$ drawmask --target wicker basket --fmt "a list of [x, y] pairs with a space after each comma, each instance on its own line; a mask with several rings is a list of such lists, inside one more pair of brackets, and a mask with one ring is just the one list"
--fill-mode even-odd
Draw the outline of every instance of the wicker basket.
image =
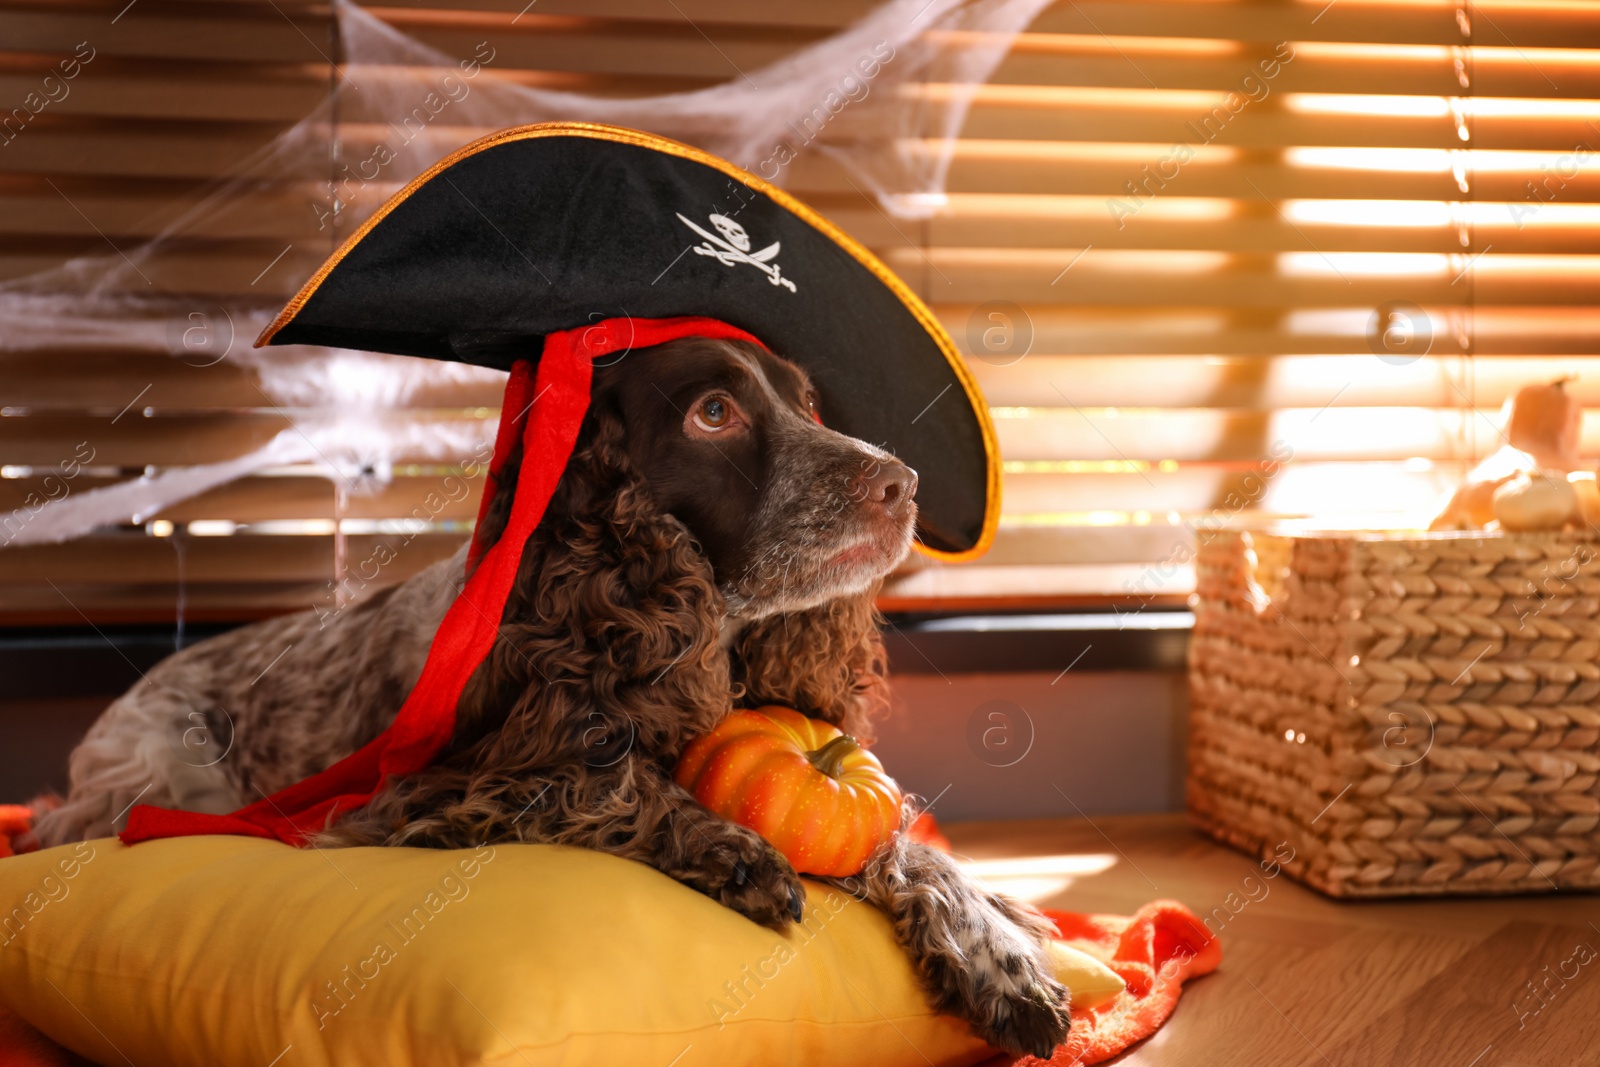
[[1594, 888], [1600, 879], [1600, 542], [1574, 534], [1295, 534], [1229, 531], [1204, 534], [1197, 558], [1197, 608], [1190, 658], [1191, 715], [1187, 801], [1192, 820], [1216, 838], [1262, 856], [1294, 854], [1284, 869], [1319, 890], [1338, 897], [1530, 892]]

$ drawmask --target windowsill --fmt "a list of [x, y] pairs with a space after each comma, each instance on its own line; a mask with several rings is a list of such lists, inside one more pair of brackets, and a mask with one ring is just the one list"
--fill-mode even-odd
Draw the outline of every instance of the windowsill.
[[1152, 563], [1055, 563], [1021, 560], [997, 547], [977, 563], [950, 565], [918, 558], [886, 580], [877, 601], [883, 612], [989, 613], [1010, 611], [1061, 612], [1105, 610], [1114, 604], [1127, 609], [1164, 610], [1185, 608], [1196, 583], [1192, 565]]
[[[894, 674], [940, 674], [1090, 671], [1179, 671], [1184, 667], [1192, 613], [1149, 608], [1022, 614], [989, 613], [887, 614], [884, 634]], [[119, 695], [174, 649], [174, 630], [168, 625], [37, 628], [0, 631], [0, 677], [7, 678], [7, 700]], [[234, 623], [194, 623], [185, 629], [186, 646], [233, 628]]]
[[1183, 671], [1194, 617], [1190, 611], [1135, 607], [1088, 612], [1017, 614], [972, 614], [912, 617], [888, 615], [884, 634], [893, 674], [1006, 673], [1088, 671]]

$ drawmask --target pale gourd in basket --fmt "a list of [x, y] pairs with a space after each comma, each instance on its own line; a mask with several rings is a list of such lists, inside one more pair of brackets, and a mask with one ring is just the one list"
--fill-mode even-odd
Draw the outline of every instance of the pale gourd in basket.
[[1582, 405], [1566, 388], [1571, 376], [1550, 383], [1524, 386], [1507, 401], [1503, 418], [1506, 444], [1475, 467], [1429, 526], [1429, 530], [1498, 529], [1509, 531], [1559, 530], [1571, 524], [1600, 522], [1600, 492], [1593, 472], [1582, 470], [1578, 452], [1581, 435]]

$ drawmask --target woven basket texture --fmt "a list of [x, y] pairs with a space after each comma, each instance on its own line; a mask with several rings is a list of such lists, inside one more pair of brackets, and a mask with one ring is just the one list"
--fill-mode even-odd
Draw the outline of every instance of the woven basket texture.
[[1189, 664], [1191, 710], [1187, 794], [1190, 819], [1212, 836], [1255, 855], [1295, 855], [1283, 868], [1307, 884], [1336, 897], [1546, 892], [1600, 887], [1600, 541], [1573, 534], [1294, 534], [1239, 530], [1206, 532], [1198, 545], [1196, 617]]

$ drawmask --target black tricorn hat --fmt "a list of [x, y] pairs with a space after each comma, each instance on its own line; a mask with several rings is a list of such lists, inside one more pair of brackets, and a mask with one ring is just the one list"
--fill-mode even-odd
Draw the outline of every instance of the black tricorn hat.
[[987, 551], [999, 517], [999, 455], [985, 401], [947, 333], [924, 304], [877, 258], [793, 196], [718, 158], [678, 142], [634, 130], [588, 123], [549, 123], [507, 129], [475, 141], [438, 162], [385, 204], [322, 266], [255, 343], [323, 345], [452, 360], [508, 369], [519, 359], [537, 358], [544, 337], [603, 320], [708, 317], [742, 329], [805, 369], [818, 387], [825, 424], [893, 452], [920, 473], [918, 547], [935, 558], [965, 560]]

